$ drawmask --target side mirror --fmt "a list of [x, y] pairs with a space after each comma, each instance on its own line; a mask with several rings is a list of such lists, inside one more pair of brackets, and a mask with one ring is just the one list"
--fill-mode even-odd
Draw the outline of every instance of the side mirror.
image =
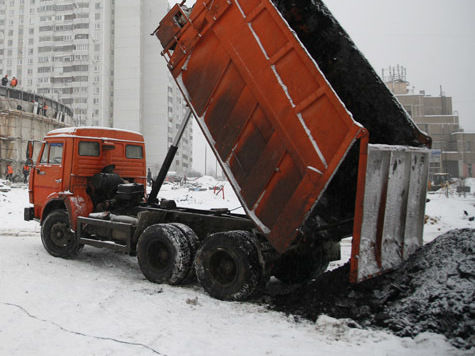
[[26, 154], [26, 161], [28, 162], [32, 162], [33, 153], [34, 149], [34, 146], [33, 141], [28, 141], [27, 145]]

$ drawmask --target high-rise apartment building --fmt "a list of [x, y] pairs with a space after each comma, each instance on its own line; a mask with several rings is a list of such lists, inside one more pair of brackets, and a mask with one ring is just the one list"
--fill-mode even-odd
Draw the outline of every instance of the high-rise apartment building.
[[[75, 125], [95, 125], [134, 129], [144, 134], [147, 145], [147, 158], [150, 166], [157, 170], [172, 138], [174, 130], [182, 116], [183, 106], [179, 107], [181, 98], [167, 73], [166, 65], [160, 54], [161, 47], [157, 39], [149, 35], [169, 8], [167, 0], [0, 0], [0, 73], [18, 77], [20, 89], [47, 96], [73, 108]], [[190, 125], [172, 169], [185, 174], [191, 167], [191, 142], [192, 134]]]
[[19, 88], [50, 97], [73, 108], [74, 117], [78, 125], [90, 124], [107, 126], [111, 124], [111, 108], [110, 101], [111, 91], [110, 74], [112, 66], [111, 29], [111, 1], [20, 0], [0, 0], [0, 72], [19, 78]]
[[[173, 140], [184, 114], [185, 103], [166, 66], [166, 62], [161, 55], [161, 45], [156, 37], [150, 35], [158, 25], [159, 21], [166, 13], [168, 9], [168, 0], [136, 0], [116, 1], [114, 7], [114, 82], [113, 121], [115, 127], [135, 130], [143, 133], [147, 144], [147, 160], [154, 173], [158, 171], [167, 151]], [[192, 169], [192, 126], [190, 122], [182, 139], [174, 162], [171, 169], [182, 175]]]

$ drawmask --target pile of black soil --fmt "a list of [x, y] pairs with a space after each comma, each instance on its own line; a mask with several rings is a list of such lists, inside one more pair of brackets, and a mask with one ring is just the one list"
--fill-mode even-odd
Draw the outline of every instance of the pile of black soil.
[[475, 230], [463, 229], [448, 232], [418, 250], [396, 270], [353, 286], [348, 282], [349, 264], [326, 273], [310, 283], [285, 294], [271, 296], [271, 305], [273, 309], [300, 316], [315, 321], [321, 313], [338, 318], [352, 318], [364, 326], [382, 327], [391, 331], [400, 336], [414, 336], [425, 331], [444, 334], [454, 346], [461, 348], [475, 347]]

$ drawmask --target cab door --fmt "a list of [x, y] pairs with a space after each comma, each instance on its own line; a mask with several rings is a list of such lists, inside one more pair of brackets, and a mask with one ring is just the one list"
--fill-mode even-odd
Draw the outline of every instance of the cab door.
[[51, 198], [58, 193], [63, 191], [63, 187], [64, 171], [63, 167], [64, 153], [64, 141], [60, 140], [50, 141], [44, 143], [35, 169], [34, 188], [34, 194], [33, 196], [36, 216], [41, 216], [44, 207]]

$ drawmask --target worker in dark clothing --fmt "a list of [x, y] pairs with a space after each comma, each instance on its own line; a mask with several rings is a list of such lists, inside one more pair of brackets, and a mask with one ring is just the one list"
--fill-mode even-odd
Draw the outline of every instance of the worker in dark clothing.
[[9, 81], [8, 79], [8, 75], [7, 74], [2, 78], [1, 82], [2, 86], [7, 86]]
[[29, 171], [30, 173], [30, 168], [26, 163], [23, 167], [24, 183], [27, 183], [28, 181]]
[[152, 183], [152, 174], [150, 168], [148, 168], [147, 177], [147, 182], [150, 186]]

